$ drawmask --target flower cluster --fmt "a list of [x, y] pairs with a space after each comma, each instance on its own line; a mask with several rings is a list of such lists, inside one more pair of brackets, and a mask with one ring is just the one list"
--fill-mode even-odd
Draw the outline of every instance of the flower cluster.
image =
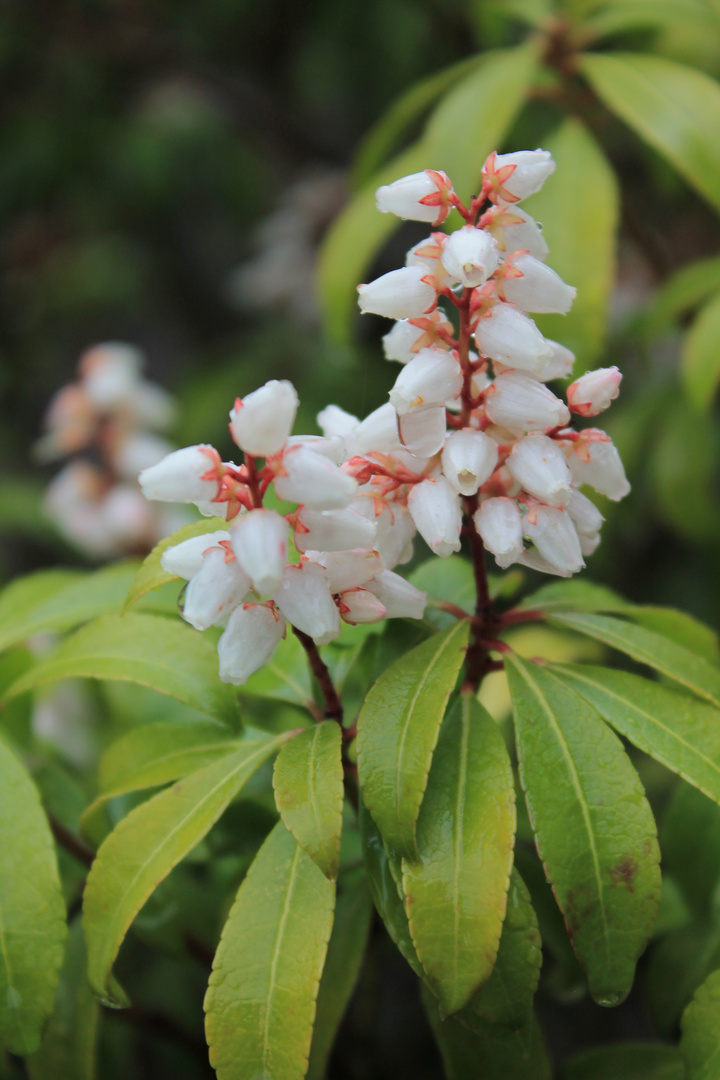
[[174, 402], [161, 387], [142, 378], [143, 355], [131, 345], [110, 342], [88, 349], [79, 360], [79, 380], [62, 388], [51, 401], [44, 423], [46, 433], [35, 446], [37, 460], [48, 462], [68, 457], [74, 458], [57, 475], [46, 490], [45, 507], [66, 539], [95, 559], [148, 551], [156, 541], [186, 521], [176, 513], [158, 513], [142, 496], [137, 483], [138, 472], [162, 459], [173, 447], [156, 433], [166, 428], [173, 419]]
[[439, 226], [454, 208], [466, 223], [452, 233], [433, 232], [409, 251], [406, 266], [359, 287], [360, 309], [397, 320], [384, 339], [385, 356], [404, 365], [390, 393], [402, 445], [413, 454], [433, 458], [434, 465], [411, 493], [407, 504], [420, 533], [439, 556], [459, 550], [463, 509], [501, 568], [517, 563], [564, 578], [580, 570], [599, 542], [602, 515], [580, 488], [586, 484], [615, 501], [630, 491], [621, 460], [610, 438], [598, 429], [573, 427], [576, 417], [595, 417], [618, 396], [621, 375], [615, 367], [589, 372], [568, 386], [567, 404], [544, 384], [570, 375], [575, 358], [567, 348], [544, 337], [528, 313], [568, 313], [576, 292], [544, 263], [549, 251], [540, 227], [517, 203], [539, 190], [556, 166], [545, 150], [491, 155], [484, 164], [482, 190], [465, 208], [446, 174], [428, 169], [377, 190], [378, 209]]

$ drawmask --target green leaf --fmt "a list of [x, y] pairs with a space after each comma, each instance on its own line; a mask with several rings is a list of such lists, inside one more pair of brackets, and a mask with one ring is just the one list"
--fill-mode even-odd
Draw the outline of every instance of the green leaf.
[[720, 806], [697, 789], [681, 783], [677, 788], [662, 818], [660, 836], [663, 859], [663, 878], [667, 869], [674, 875], [687, 901], [702, 923], [709, 919], [714, 902], [720, 873]]
[[716, 426], [711, 412], [698, 412], [678, 390], [678, 395], [671, 403], [670, 407], [655, 424], [651, 441], [644, 444], [650, 450], [649, 462], [650, 497], [657, 513], [682, 537], [694, 543], [714, 543], [720, 527], [720, 509], [713, 495], [717, 465], [714, 449], [716, 442]]
[[64, 964], [62, 969], [53, 1012], [45, 1029], [40, 1049], [26, 1061], [30, 1080], [94, 1080], [99, 1006], [87, 980], [87, 957], [80, 919], [76, 919], [70, 927]]
[[533, 43], [511, 49], [485, 53], [476, 69], [445, 97], [433, 114], [422, 138], [379, 170], [336, 219], [324, 241], [318, 271], [318, 286], [327, 330], [333, 338], [342, 341], [350, 340], [356, 312], [356, 287], [363, 279], [382, 243], [401, 223], [394, 215], [378, 213], [375, 203], [376, 187], [425, 168], [439, 168], [449, 173], [461, 195], [468, 197], [470, 188], [477, 185], [483, 161], [502, 141], [525, 97], [533, 77], [537, 60], [537, 45]]
[[720, 663], [720, 649], [716, 632], [687, 613], [674, 609], [649, 606], [634, 606], [627, 609], [625, 613], [628, 618], [646, 628], [652, 630], [681, 645], [687, 650], [697, 653], [714, 664]]
[[[410, 582], [429, 595], [425, 618], [441, 630], [454, 623], [455, 617], [435, 604], [451, 602], [470, 614], [474, 612], [476, 600], [476, 588], [472, 563], [461, 556], [452, 555], [446, 559], [432, 558], [419, 565], [409, 576]], [[513, 570], [489, 579], [489, 591], [492, 598], [512, 596], [522, 583], [522, 575], [520, 571]]]
[[319, 990], [309, 1063], [306, 1080], [324, 1080], [328, 1060], [335, 1036], [358, 978], [370, 930], [372, 905], [365, 881], [360, 880], [355, 886], [340, 894], [337, 901], [332, 932]]
[[639, 748], [698, 788], [720, 804], [720, 711], [666, 686], [630, 673], [587, 665], [553, 666], [555, 672], [595, 707], [607, 722]]
[[417, 823], [417, 862], [402, 861], [402, 881], [411, 935], [429, 984], [439, 998], [443, 1014], [457, 1013], [493, 972], [506, 908], [516, 825], [514, 785], [510, 760], [496, 724], [471, 694], [462, 694], [443, 722]]
[[655, 632], [622, 620], [603, 615], [567, 612], [553, 614], [549, 619], [554, 623], [568, 627], [602, 642], [611, 647], [627, 654], [637, 661], [653, 668], [684, 686], [692, 692], [716, 705], [720, 705], [720, 670], [695, 654]]
[[720, 296], [716, 296], [703, 308], [686, 337], [683, 350], [681, 371], [686, 392], [693, 405], [700, 410], [706, 410], [712, 405], [720, 378]]
[[337, 722], [328, 719], [302, 732], [285, 744], [275, 762], [273, 781], [277, 809], [285, 826], [298, 843], [331, 881], [338, 879], [343, 802], [342, 731]]
[[22, 765], [8, 747], [0, 740], [0, 1044], [13, 1054], [26, 1055], [38, 1049], [43, 1024], [52, 1009], [61, 966], [66, 935], [65, 908], [60, 886], [52, 836], [35, 787]]
[[504, 1026], [478, 1022], [477, 1030], [470, 1031], [455, 1017], [441, 1018], [436, 1000], [427, 989], [423, 988], [422, 1000], [441, 1054], [446, 1080], [530, 1080], [551, 1080], [551, 1069], [540, 1028], [534, 1016], [527, 1025], [516, 1031]]
[[682, 267], [669, 277], [654, 295], [650, 304], [637, 321], [636, 325], [638, 332], [647, 338], [652, 338], [672, 328], [682, 315], [693, 310], [720, 290], [720, 256], [711, 256]]
[[685, 1072], [682, 1059], [677, 1048], [666, 1044], [643, 1042], [630, 1043], [593, 1049], [582, 1053], [571, 1060], [562, 1072], [562, 1080], [686, 1080]]
[[555, 610], [600, 611], [624, 611], [632, 606], [619, 595], [606, 586], [594, 583], [585, 579], [573, 579], [565, 581], [557, 581], [543, 586], [528, 596], [517, 606], [517, 610], [524, 611], [537, 610], [543, 612], [551, 612]]
[[424, 972], [416, 953], [410, 933], [406, 912], [399, 893], [395, 875], [381, 836], [369, 812], [361, 802], [359, 816], [362, 850], [372, 899], [392, 941], [419, 978], [424, 978]]
[[699, 71], [659, 56], [624, 53], [584, 54], [580, 61], [580, 68], [601, 100], [651, 146], [664, 155], [685, 179], [716, 208], [720, 210], [720, 146], [715, 134], [720, 126], [720, 87], [717, 82]]
[[720, 1066], [720, 970], [712, 973], [698, 989], [692, 1001], [683, 1014], [680, 1050], [687, 1069], [687, 1080], [716, 1080]]
[[486, 1023], [509, 1025], [519, 1029], [529, 1023], [533, 999], [539, 980], [542, 961], [541, 942], [537, 917], [533, 908], [528, 890], [516, 868], [512, 870], [507, 901], [507, 907], [496, 961], [491, 976], [457, 1017], [466, 1026], [484, 1033]]
[[22, 628], [27, 621], [28, 612], [46, 603], [69, 585], [73, 584], [82, 579], [82, 575], [79, 571], [60, 569], [38, 571], [14, 581], [0, 592], [0, 647], [5, 648], [17, 641], [22, 641], [24, 633]]
[[520, 777], [539, 851], [580, 962], [586, 970], [591, 994], [600, 1004], [615, 1005], [624, 1000], [631, 988], [636, 960], [650, 937], [659, 905], [660, 889], [659, 856], [654, 819], [637, 775], [616, 735], [606, 726], [592, 706], [551, 673], [508, 652], [506, 666], [514, 708]]
[[579, 373], [592, 366], [602, 353], [606, 332], [609, 297], [614, 283], [619, 197], [615, 175], [601, 148], [579, 120], [570, 117], [542, 143], [551, 152], [557, 164], [556, 172], [538, 193], [527, 200], [527, 211], [541, 222], [551, 251], [552, 266], [567, 283], [577, 288], [577, 296], [571, 310], [566, 316], [550, 315], [538, 316], [536, 321], [545, 335], [561, 341], [576, 353]]
[[268, 698], [306, 707], [313, 702], [312, 686], [307, 656], [303, 647], [295, 635], [289, 632], [285, 639], [281, 642], [272, 659], [251, 676], [246, 684], [240, 688], [240, 693], [243, 698]]
[[199, 711], [235, 726], [238, 722], [238, 707], [232, 687], [219, 682], [217, 653], [213, 642], [181, 622], [154, 615], [130, 614], [123, 617], [109, 615], [89, 624], [64, 641], [56, 651], [41, 661], [9, 689], [7, 696], [11, 697], [43, 685], [67, 678], [90, 678], [129, 681], [150, 687]]
[[411, 858], [417, 857], [415, 834], [418, 816], [442, 719], [449, 697], [455, 686], [469, 636], [469, 622], [462, 621], [426, 640], [404, 655], [383, 673], [370, 690], [359, 716], [357, 746], [359, 778], [364, 800], [386, 841], [401, 855]]
[[98, 994], [111, 999], [110, 972], [121, 944], [131, 923], [156, 887], [207, 833], [252, 774], [277, 750], [285, 739], [281, 738], [249, 742], [239, 750], [185, 778], [134, 809], [124, 818], [101, 846], [89, 874], [84, 896], [83, 925], [88, 949], [90, 982]]
[[663, 0], [662, 5], [653, 0], [615, 0], [615, 3], [607, 3], [601, 12], [583, 24], [582, 33], [590, 35], [593, 41], [609, 36], [636, 30], [663, 30], [669, 33], [683, 27], [689, 19], [709, 29], [717, 28], [717, 18], [712, 11], [702, 0]]
[[332, 926], [336, 889], [279, 822], [263, 845], [240, 889], [221, 936], [205, 1001], [206, 1031], [211, 1063], [220, 1080], [258, 1080], [262, 1076], [278, 1080], [302, 1080], [306, 1074], [319, 985]]
[[127, 611], [136, 601], [150, 592], [173, 580], [178, 580], [178, 576], [169, 573], [161, 567], [161, 557], [167, 549], [188, 539], [208, 533], [227, 529], [227, 522], [220, 517], [205, 518], [187, 525], [161, 540], [147, 556], [134, 576], [126, 596], [123, 610]]

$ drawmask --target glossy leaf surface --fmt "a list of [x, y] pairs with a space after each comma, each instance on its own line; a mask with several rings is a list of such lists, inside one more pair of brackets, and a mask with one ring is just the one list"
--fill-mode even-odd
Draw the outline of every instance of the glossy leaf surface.
[[594, 708], [553, 674], [510, 653], [506, 665], [513, 704], [521, 781], [538, 849], [565, 920], [576, 954], [586, 971], [592, 996], [601, 1004], [612, 1005], [622, 1002], [632, 986], [635, 964], [652, 931], [659, 904], [660, 889], [659, 856], [654, 819], [638, 777], [616, 735], [604, 723]]
[[275, 761], [273, 780], [276, 804], [285, 827], [329, 879], [335, 882], [338, 873], [342, 824], [343, 790], [343, 772], [341, 756], [342, 735], [340, 725], [329, 719], [295, 736], [285, 744]]
[[332, 927], [336, 889], [279, 822], [263, 845], [239, 891], [223, 931], [205, 1001], [207, 1039], [212, 1063], [219, 1080], [255, 1080], [260, 1077], [271, 1077], [275, 1080], [303, 1080], [307, 1069], [319, 985]]
[[720, 1066], [720, 970], [713, 972], [698, 989], [692, 1001], [683, 1014], [682, 1023], [682, 1036], [680, 1048], [687, 1072], [687, 1080], [716, 1080]]
[[203, 713], [235, 725], [240, 717], [232, 687], [219, 682], [217, 653], [212, 641], [180, 622], [159, 616], [132, 613], [122, 617], [107, 616], [82, 628], [69, 638], [53, 653], [42, 660], [10, 688], [8, 697], [63, 679], [83, 677], [135, 682], [150, 687]]
[[700, 313], [690, 329], [685, 340], [682, 359], [682, 375], [686, 391], [692, 403], [699, 409], [707, 409], [713, 401], [720, 377], [720, 354], [717, 345], [720, 334], [720, 297], [715, 297]]
[[24, 768], [9, 748], [0, 740], [0, 1044], [14, 1054], [25, 1055], [38, 1049], [43, 1024], [52, 1009], [61, 966], [66, 935], [65, 908], [60, 886], [52, 836], [35, 787]]
[[418, 859], [413, 862], [402, 860], [402, 881], [411, 935], [424, 970], [445, 1014], [456, 1013], [491, 975], [496, 958], [504, 916], [513, 857], [515, 826], [515, 801], [512, 771], [505, 744], [494, 721], [470, 694], [462, 694], [443, 722], [418, 821], [417, 837]]
[[88, 948], [90, 981], [98, 994], [112, 997], [109, 980], [112, 965], [130, 924], [157, 886], [207, 833], [252, 774], [282, 745], [283, 738], [249, 742], [239, 750], [187, 777], [134, 809], [124, 818], [101, 846], [89, 874], [84, 896], [83, 925]]
[[638, 1042], [600, 1048], [587, 1051], [572, 1059], [562, 1073], [562, 1080], [686, 1080], [684, 1065], [678, 1050], [675, 1046], [660, 1043]]
[[417, 852], [415, 834], [418, 816], [443, 715], [463, 661], [469, 633], [469, 623], [462, 621], [430, 638], [404, 655], [381, 675], [369, 692], [359, 717], [357, 745], [359, 778], [364, 800], [385, 839], [401, 855], [415, 859]]
[[188, 539], [227, 528], [227, 521], [218, 517], [202, 519], [187, 525], [161, 540], [147, 556], [133, 578], [125, 599], [124, 611], [149, 592], [173, 580], [179, 580], [177, 576], [164, 570], [161, 564], [162, 555], [168, 549]]

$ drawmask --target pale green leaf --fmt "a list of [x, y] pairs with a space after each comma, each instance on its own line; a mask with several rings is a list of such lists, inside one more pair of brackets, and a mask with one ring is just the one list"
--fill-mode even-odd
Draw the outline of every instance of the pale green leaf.
[[573, 1058], [563, 1070], [561, 1080], [687, 1080], [681, 1056], [677, 1047], [661, 1043], [637, 1042], [592, 1049]]
[[306, 1080], [324, 1080], [328, 1059], [336, 1033], [358, 978], [371, 926], [372, 905], [365, 881], [361, 881], [338, 896], [332, 932], [319, 990], [309, 1063]]
[[220, 1080], [303, 1080], [307, 1070], [318, 991], [333, 921], [335, 888], [280, 822], [267, 838], [243, 882], [222, 933], [205, 1001], [206, 1031], [211, 1063]]
[[720, 970], [712, 973], [698, 989], [692, 1001], [683, 1014], [680, 1049], [687, 1071], [687, 1080], [717, 1080], [720, 1070]]
[[90, 982], [98, 994], [111, 998], [110, 973], [121, 944], [132, 921], [158, 885], [207, 833], [252, 774], [277, 750], [284, 740], [280, 738], [249, 742], [239, 750], [190, 775], [134, 809], [124, 818], [101, 846], [89, 874], [84, 896], [83, 925], [88, 948]]
[[584, 578], [574, 578], [569, 580], [555, 581], [541, 587], [524, 599], [516, 608], [520, 611], [530, 611], [551, 612], [555, 610], [598, 611], [623, 612], [632, 605], [618, 594], [606, 586], [595, 583]]
[[214, 517], [202, 519], [187, 525], [161, 540], [147, 556], [137, 571], [130, 585], [125, 599], [124, 610], [126, 610], [147, 593], [173, 580], [178, 580], [177, 575], [170, 574], [161, 567], [161, 559], [164, 552], [169, 548], [191, 538], [208, 533], [227, 529], [227, 523], [223, 518]]
[[651, 489], [650, 495], [656, 512], [682, 537], [692, 542], [713, 543], [720, 529], [720, 509], [713, 495], [716, 469], [716, 425], [712, 414], [707, 411], [700, 412], [690, 404], [679, 390], [668, 409], [662, 413], [660, 422], [656, 421], [649, 441], [645, 442]]
[[635, 964], [652, 932], [660, 897], [659, 853], [654, 820], [638, 777], [617, 736], [603, 722], [594, 708], [549, 671], [509, 653], [505, 660], [513, 703], [520, 776], [537, 845], [578, 957], [587, 974], [591, 994], [600, 1004], [615, 1005], [624, 1000], [632, 986]]
[[0, 592], [0, 647], [5, 648], [17, 641], [22, 641], [25, 635], [24, 628], [28, 620], [28, 613], [45, 605], [59, 593], [84, 577], [80, 571], [65, 569], [39, 570], [14, 581]]
[[638, 319], [636, 326], [639, 332], [649, 338], [660, 334], [673, 326], [686, 313], [693, 310], [720, 290], [720, 257], [712, 256], [701, 259], [682, 267], [669, 277], [655, 293], [649, 306]]
[[593, 41], [625, 32], [640, 30], [661, 30], [666, 32], [681, 29], [689, 19], [696, 25], [711, 31], [718, 29], [718, 17], [703, 0], [662, 0], [662, 4], [654, 0], [616, 0], [605, 4], [602, 11], [583, 24], [582, 35]]
[[580, 69], [604, 104], [628, 124], [641, 138], [667, 158], [687, 181], [716, 208], [720, 210], [720, 146], [716, 134], [720, 126], [720, 85], [704, 73], [662, 57], [629, 53], [584, 54], [580, 62]]
[[336, 881], [339, 865], [343, 802], [342, 731], [337, 722], [328, 719], [297, 735], [285, 744], [275, 762], [273, 781], [276, 805], [285, 826], [295, 839], [330, 880]]
[[708, 409], [712, 404], [720, 378], [720, 296], [716, 296], [702, 309], [686, 337], [683, 349], [681, 370], [685, 388], [691, 402], [699, 409]]
[[17, 681], [8, 692], [8, 698], [65, 678], [92, 678], [135, 682], [150, 687], [199, 711], [235, 726], [238, 721], [238, 707], [232, 687], [219, 682], [217, 651], [211, 640], [179, 621], [146, 614], [129, 614], [124, 617], [109, 615], [83, 627]]
[[695, 923], [709, 923], [720, 875], [720, 806], [697, 789], [686, 784], [680, 784], [675, 791], [661, 819], [660, 839], [663, 862], [663, 885], [666, 869], [674, 876], [692, 910], [698, 918]]
[[410, 930], [416, 952], [445, 1014], [457, 1013], [492, 973], [504, 920], [513, 852], [516, 817], [512, 770], [505, 744], [493, 720], [470, 694], [462, 694], [443, 722], [417, 823], [417, 861], [402, 863], [402, 882]]
[[22, 765], [8, 747], [0, 740], [0, 1044], [14, 1054], [26, 1055], [38, 1049], [43, 1023], [52, 1010], [66, 939], [65, 906], [61, 891], [52, 836], [35, 787]]
[[418, 816], [443, 715], [463, 661], [469, 634], [469, 622], [462, 620], [447, 630], [440, 632], [402, 656], [383, 673], [370, 690], [358, 720], [357, 754], [360, 785], [365, 803], [377, 823], [384, 838], [400, 855], [415, 859], [417, 853], [415, 834]]
[[550, 250], [549, 262], [567, 283], [577, 288], [577, 296], [568, 315], [540, 315], [535, 319], [545, 335], [566, 345], [577, 355], [577, 375], [593, 366], [602, 353], [606, 333], [609, 298], [614, 284], [619, 200], [618, 187], [614, 172], [599, 145], [579, 120], [571, 118], [564, 121], [560, 128], [543, 140], [543, 147], [551, 152], [557, 164], [556, 171], [539, 192], [523, 202], [523, 207], [542, 224]]
[[556, 673], [595, 707], [608, 723], [635, 745], [698, 788], [720, 804], [720, 711], [676, 690], [630, 673], [586, 665], [553, 667]]

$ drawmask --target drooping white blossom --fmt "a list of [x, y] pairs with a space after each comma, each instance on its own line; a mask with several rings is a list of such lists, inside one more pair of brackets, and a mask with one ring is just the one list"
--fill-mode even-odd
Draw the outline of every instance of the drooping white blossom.
[[423, 266], [414, 266], [391, 271], [370, 283], [358, 286], [359, 302], [362, 312], [375, 314], [395, 319], [407, 319], [421, 316], [431, 311], [436, 303], [437, 295], [434, 285], [429, 282], [427, 268]]
[[235, 443], [246, 453], [266, 457], [279, 451], [292, 430], [298, 405], [298, 398], [294, 386], [288, 381], [271, 380], [261, 387], [237, 401], [230, 413], [230, 430]]

